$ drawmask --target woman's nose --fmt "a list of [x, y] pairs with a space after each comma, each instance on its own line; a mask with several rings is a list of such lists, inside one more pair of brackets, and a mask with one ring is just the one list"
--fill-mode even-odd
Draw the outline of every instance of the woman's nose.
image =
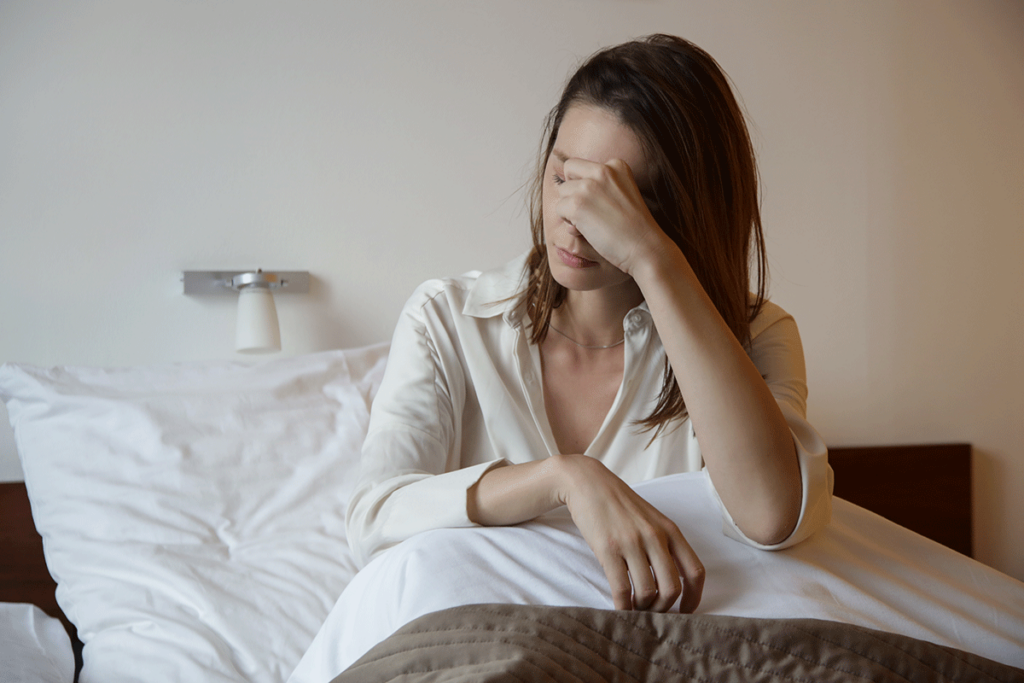
[[566, 228], [570, 236], [577, 237], [582, 237], [582, 233], [578, 230], [574, 224], [568, 220], [565, 220]]

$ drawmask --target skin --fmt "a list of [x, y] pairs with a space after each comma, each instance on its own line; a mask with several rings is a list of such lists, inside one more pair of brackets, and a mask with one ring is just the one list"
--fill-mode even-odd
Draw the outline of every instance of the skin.
[[[701, 443], [703, 457], [721, 498], [740, 529], [754, 541], [769, 544], [781, 541], [795, 528], [800, 509], [801, 481], [794, 444], [783, 415], [760, 374], [712, 304], [680, 250], [655, 223], [638, 189], [646, 180], [646, 163], [636, 136], [608, 110], [577, 104], [566, 112], [545, 170], [543, 190], [544, 233], [552, 274], [568, 291], [565, 303], [553, 312], [552, 325], [584, 345], [608, 345], [622, 338], [622, 320], [627, 312], [646, 299]], [[516, 524], [565, 504], [606, 573], [616, 608], [667, 611], [680, 598], [680, 611], [691, 612], [699, 605], [705, 570], [677, 527], [598, 461], [584, 454], [609, 409], [622, 378], [623, 348], [585, 350], [554, 333], [541, 344], [546, 410], [561, 454], [543, 460], [492, 469], [470, 489], [467, 501], [470, 519], [484, 525]]]

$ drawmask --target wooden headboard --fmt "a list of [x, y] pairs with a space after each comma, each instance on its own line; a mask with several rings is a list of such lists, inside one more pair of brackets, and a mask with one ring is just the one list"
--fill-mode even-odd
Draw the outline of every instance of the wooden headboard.
[[[835, 495], [873, 511], [897, 523], [967, 555], [972, 555], [971, 468], [971, 448], [969, 443], [913, 446], [838, 447], [829, 449], [829, 460], [835, 472]], [[60, 609], [55, 598], [56, 585], [45, 566], [42, 541], [33, 524], [28, 496], [23, 482], [0, 483], [0, 595], [0, 602], [33, 602], [50, 615], [61, 619], [72, 638], [79, 669], [81, 665], [81, 646], [75, 629]]]
[[835, 447], [829, 449], [829, 461], [835, 473], [834, 495], [854, 503], [973, 558], [971, 444], [938, 444], [870, 447]]

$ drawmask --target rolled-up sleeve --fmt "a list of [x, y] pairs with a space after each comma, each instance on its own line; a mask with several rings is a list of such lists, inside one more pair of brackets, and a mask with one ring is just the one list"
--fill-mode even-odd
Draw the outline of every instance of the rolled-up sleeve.
[[793, 318], [777, 307], [770, 305], [756, 329], [752, 329], [753, 338], [750, 349], [750, 357], [764, 378], [781, 409], [792, 435], [800, 470], [802, 489], [800, 514], [797, 524], [789, 536], [779, 543], [767, 545], [753, 541], [741, 531], [718, 496], [710, 477], [708, 481], [722, 510], [724, 531], [727, 536], [761, 549], [778, 550], [792, 546], [806, 539], [829, 523], [832, 509], [833, 473], [828, 461], [827, 447], [821, 437], [806, 419], [807, 384], [802, 344], [797, 326]]
[[467, 491], [491, 468], [504, 463], [500, 458], [463, 467], [460, 451], [462, 410], [466, 392], [464, 372], [454, 347], [453, 333], [443, 316], [437, 316], [433, 298], [446, 296], [442, 288], [428, 281], [415, 292], [406, 305], [395, 329], [385, 375], [374, 401], [368, 432], [363, 446], [360, 475], [348, 507], [346, 522], [347, 539], [358, 564], [364, 565], [378, 553], [422, 531], [435, 528], [473, 526], [466, 509]]

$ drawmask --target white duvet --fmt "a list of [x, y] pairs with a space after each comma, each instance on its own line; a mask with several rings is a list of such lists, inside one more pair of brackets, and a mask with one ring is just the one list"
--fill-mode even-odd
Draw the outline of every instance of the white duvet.
[[[699, 613], [772, 618], [820, 618], [890, 631], [972, 652], [1016, 667], [1024, 667], [1024, 584], [845, 501], [836, 499], [831, 525], [797, 547], [772, 553], [758, 550], [723, 536], [718, 505], [705, 473], [689, 473], [639, 484], [638, 491], [678, 523], [707, 569], [707, 580]], [[359, 573], [343, 593], [288, 683], [325, 683], [398, 628], [423, 614], [453, 606], [478, 603], [569, 605], [610, 608], [611, 598], [601, 567], [567, 516], [557, 512], [518, 527], [440, 530], [424, 533], [382, 554]]]

